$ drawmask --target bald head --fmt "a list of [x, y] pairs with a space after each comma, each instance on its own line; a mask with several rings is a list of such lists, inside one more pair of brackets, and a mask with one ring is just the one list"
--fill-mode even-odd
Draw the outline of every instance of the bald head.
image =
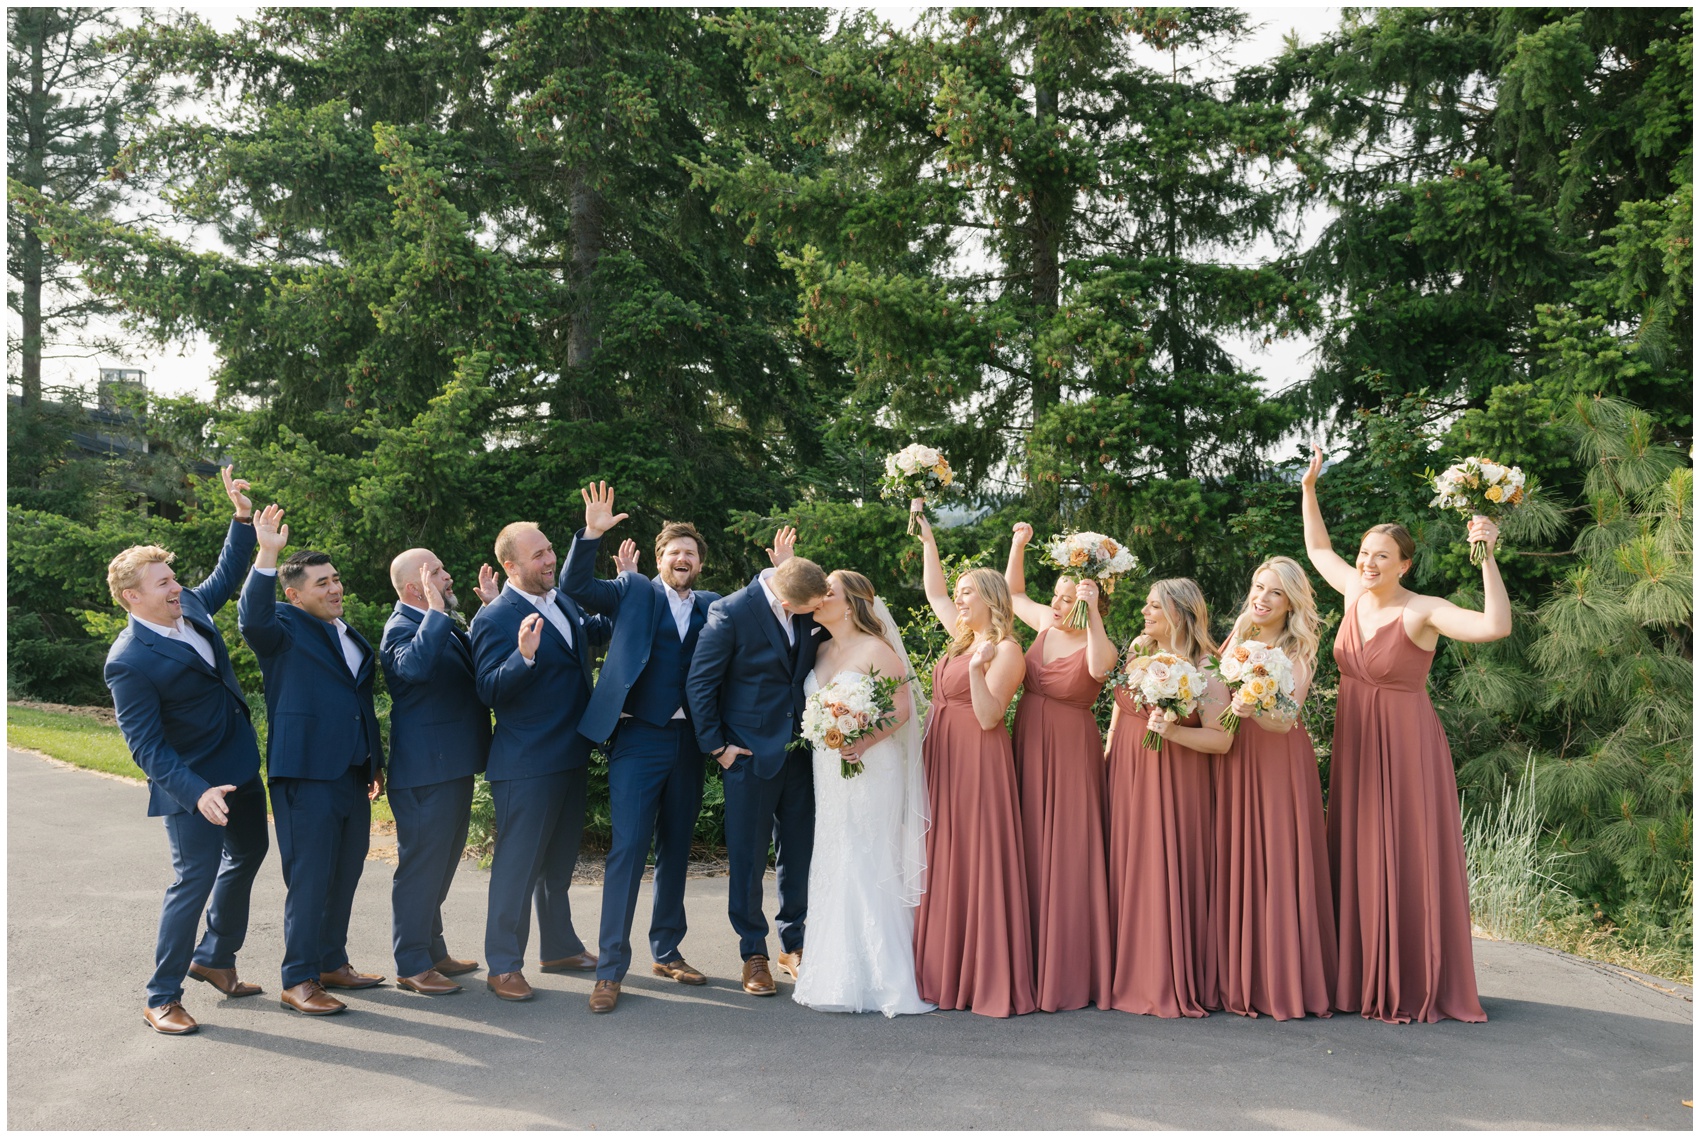
[[423, 582], [428, 581], [442, 596], [445, 607], [452, 612], [458, 605], [452, 591], [452, 578], [436, 555], [428, 549], [421, 547], [404, 550], [391, 561], [390, 578], [400, 600], [421, 609], [432, 607]]
[[498, 534], [494, 544], [494, 551], [509, 579], [516, 587], [534, 596], [544, 595], [555, 586], [556, 555], [550, 542], [536, 522], [516, 521], [505, 526]]

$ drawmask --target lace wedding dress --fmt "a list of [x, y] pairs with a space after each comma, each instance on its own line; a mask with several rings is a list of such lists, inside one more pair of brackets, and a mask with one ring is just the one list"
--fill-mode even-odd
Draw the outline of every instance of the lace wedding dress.
[[[888, 1017], [932, 1011], [935, 1006], [920, 999], [916, 986], [913, 939], [915, 908], [924, 889], [925, 837], [928, 820], [925, 781], [921, 770], [919, 721], [926, 710], [917, 686], [911, 684], [917, 712], [900, 730], [865, 753], [862, 774], [844, 779], [837, 750], [815, 749], [813, 756], [816, 814], [804, 958], [793, 994], [796, 1002], [817, 1010], [847, 1012], [879, 1011]], [[806, 696], [820, 687], [812, 673], [805, 680]]]

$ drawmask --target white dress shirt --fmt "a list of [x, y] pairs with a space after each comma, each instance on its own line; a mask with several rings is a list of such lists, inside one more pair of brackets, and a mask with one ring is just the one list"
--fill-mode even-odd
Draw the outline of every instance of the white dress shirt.
[[681, 642], [687, 638], [692, 611], [694, 607], [694, 592], [688, 589], [682, 597], [674, 589], [664, 586], [669, 602], [672, 615]]
[[[345, 664], [352, 675], [358, 676], [364, 657], [364, 652], [354, 640], [346, 623], [338, 617], [333, 622]], [[278, 569], [255, 566], [253, 571], [267, 576], [276, 576]]]
[[[515, 586], [510, 578], [503, 586], [507, 589], [511, 589], [534, 605], [543, 617], [548, 621], [561, 633], [569, 648], [573, 648], [574, 640], [570, 621], [565, 613], [555, 602], [558, 590], [552, 589], [542, 596], [533, 595]], [[535, 658], [526, 661], [528, 666], [534, 666]]]
[[776, 568], [767, 568], [760, 573], [759, 581], [770, 608], [783, 630], [789, 645], [795, 645], [796, 636], [793, 625], [791, 614], [787, 612], [769, 583], [771, 576], [776, 572]]
[[179, 640], [189, 645], [208, 665], [216, 670], [215, 656], [210, 642], [185, 619], [180, 617], [175, 625], [164, 625], [146, 620], [132, 613], [132, 618], [161, 636], [167, 638]]

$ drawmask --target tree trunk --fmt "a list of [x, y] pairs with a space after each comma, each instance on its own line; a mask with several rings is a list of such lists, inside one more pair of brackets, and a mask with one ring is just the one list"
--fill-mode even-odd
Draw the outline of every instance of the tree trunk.
[[[1031, 274], [1032, 278], [1033, 330], [1036, 335], [1052, 320], [1060, 304], [1060, 277], [1059, 250], [1068, 204], [1066, 186], [1059, 186], [1054, 172], [1046, 167], [1045, 174], [1033, 180], [1031, 223], [1033, 235]], [[1033, 425], [1036, 429], [1044, 414], [1060, 400], [1062, 378], [1051, 371], [1044, 360], [1035, 358], [1031, 361]], [[1058, 92], [1036, 81], [1034, 118], [1041, 124], [1056, 119]]]
[[603, 240], [603, 202], [591, 183], [593, 173], [582, 167], [573, 172], [569, 194], [572, 240], [570, 267], [574, 307], [568, 323], [567, 367], [575, 369], [588, 366], [596, 351], [598, 343], [590, 295], [590, 282], [600, 256]]
[[[24, 409], [32, 409], [39, 405], [41, 398], [42, 321], [41, 316], [43, 253], [41, 240], [34, 219], [26, 218], [23, 224], [21, 299], [22, 340], [21, 398]], [[25, 165], [24, 183], [39, 191], [45, 183], [43, 148], [44, 82], [44, 39], [46, 10], [37, 8], [27, 25], [21, 13], [18, 23], [20, 30], [28, 26], [30, 38], [30, 96], [26, 112]]]

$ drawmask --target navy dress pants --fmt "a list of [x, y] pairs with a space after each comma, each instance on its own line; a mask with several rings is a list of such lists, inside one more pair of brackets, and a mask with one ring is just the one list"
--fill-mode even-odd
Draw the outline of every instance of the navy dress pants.
[[349, 964], [346, 946], [352, 903], [369, 848], [370, 808], [366, 767], [350, 767], [340, 778], [328, 780], [274, 777], [270, 781], [273, 813], [286, 892], [282, 984], [287, 989]]
[[485, 944], [489, 976], [522, 971], [530, 927], [530, 911], [534, 902], [539, 925], [540, 960], [549, 961], [583, 953], [586, 948], [573, 929], [568, 893], [579, 851], [586, 808], [587, 768], [582, 768], [535, 777], [490, 781], [496, 816], [496, 840], [491, 873]]
[[[264, 787], [257, 776], [224, 798], [229, 813], [226, 826], [216, 826], [195, 810], [163, 817], [175, 876], [164, 897], [156, 941], [155, 970], [147, 986], [148, 1006], [155, 1007], [182, 1000], [184, 978], [191, 963], [218, 969], [233, 968], [245, 938], [249, 919], [251, 888], [269, 847]], [[205, 909], [207, 930], [197, 946], [194, 938]]]
[[388, 790], [388, 798], [396, 821], [398, 862], [392, 881], [392, 934], [397, 972], [400, 977], [418, 976], [449, 955], [444, 933], [441, 910], [465, 850], [475, 778], [469, 775], [437, 783]]
[[811, 751], [803, 749], [788, 752], [780, 773], [768, 780], [755, 775], [750, 755], [741, 756], [723, 772], [725, 823], [729, 865], [729, 917], [740, 939], [740, 956], [767, 955], [766, 939], [768, 926], [763, 910], [763, 885], [769, 841], [773, 844], [777, 866], [779, 910], [775, 917], [782, 951], [799, 952], [804, 940], [808, 883], [813, 841], [815, 807]]
[[653, 840], [655, 852], [652, 913], [649, 938], [654, 961], [676, 960], [686, 929], [684, 891], [691, 844], [700, 810], [704, 783], [703, 759], [689, 721], [678, 718], [659, 728], [633, 717], [622, 720], [612, 741], [608, 767], [612, 836], [605, 872], [599, 939], [597, 979], [621, 981], [629, 968], [632, 956], [631, 933], [639, 890]]

